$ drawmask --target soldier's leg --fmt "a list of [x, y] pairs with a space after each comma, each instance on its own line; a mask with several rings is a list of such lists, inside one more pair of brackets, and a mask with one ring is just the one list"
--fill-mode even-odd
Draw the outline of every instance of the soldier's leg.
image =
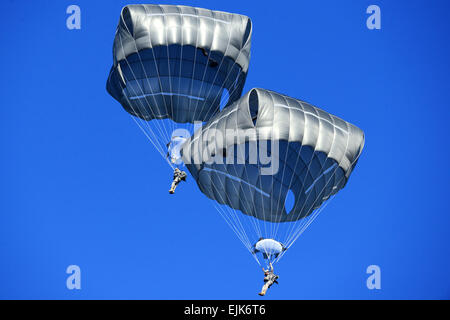
[[172, 194], [174, 193], [177, 186], [180, 181], [180, 179], [179, 178], [175, 178], [173, 182], [172, 181], [171, 189], [168, 191]]
[[260, 291], [259, 295], [264, 296], [266, 294], [267, 290], [269, 287], [269, 282], [266, 282], [262, 288], [261, 293]]
[[171, 187], [169, 191], [170, 194], [173, 194], [175, 190], [176, 184], [175, 186], [175, 182], [172, 182]]

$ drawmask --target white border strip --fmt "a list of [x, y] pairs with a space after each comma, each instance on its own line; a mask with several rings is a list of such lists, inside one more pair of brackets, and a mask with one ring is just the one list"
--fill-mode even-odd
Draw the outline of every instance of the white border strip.
[[200, 101], [204, 101], [205, 99], [203, 98], [189, 95], [176, 93], [164, 92], [160, 92], [158, 93], [146, 94], [137, 96], [129, 97], [130, 100], [134, 100], [144, 98], [150, 96], [162, 95], [169, 96], [178, 96], [185, 97], [191, 99]]
[[150, 13], [145, 16], [153, 17], [154, 16], [182, 16], [204, 19], [208, 19], [217, 22], [225, 23], [226, 24], [230, 24], [230, 22], [228, 21], [223, 20], [211, 17], [204, 16], [191, 14], [183, 13], [158, 13], [150, 14]]
[[336, 164], [338, 163], [335, 163], [331, 166], [315, 179], [311, 185], [307, 189], [305, 192], [306, 195], [312, 188], [319, 179], [323, 176], [329, 172], [338, 165]]

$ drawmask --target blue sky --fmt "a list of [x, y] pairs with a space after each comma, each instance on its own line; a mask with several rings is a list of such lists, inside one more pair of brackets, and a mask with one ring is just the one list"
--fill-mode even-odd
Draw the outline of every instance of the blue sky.
[[[4, 1], [0, 35], [2, 56], [0, 127], [1, 132], [0, 187], [0, 298], [67, 299], [255, 299], [262, 283], [262, 272], [216, 211], [212, 202], [201, 194], [191, 178], [174, 197], [167, 193], [171, 171], [125, 111], [105, 90], [105, 83], [112, 61], [112, 41], [123, 1]], [[365, 149], [350, 181], [295, 244], [277, 266], [281, 285], [270, 288], [268, 299], [387, 299], [450, 298], [450, 271], [448, 183], [448, 135], [450, 84], [448, 1], [225, 1], [172, 1], [166, 3], [190, 5], [249, 15], [253, 21], [252, 54], [245, 92], [254, 87], [262, 87], [310, 102], [362, 128], [366, 135]], [[366, 9], [371, 3], [381, 6], [382, 29], [373, 31], [366, 29]], [[80, 265], [82, 275], [82, 290], [67, 290], [65, 269], [72, 264]], [[81, 7], [81, 30], [67, 30], [65, 9], [72, 3]], [[373, 264], [381, 267], [381, 290], [368, 290], [366, 286], [366, 267]], [[193, 278], [196, 285], [190, 286], [187, 278]]]

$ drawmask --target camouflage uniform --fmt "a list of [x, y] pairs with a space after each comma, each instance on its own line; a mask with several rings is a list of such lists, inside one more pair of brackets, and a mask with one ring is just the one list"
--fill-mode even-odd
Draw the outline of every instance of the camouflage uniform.
[[269, 270], [264, 272], [265, 278], [264, 276], [264, 281], [265, 283], [259, 295], [263, 296], [265, 295], [267, 290], [274, 284], [272, 283], [277, 283], [278, 285], [277, 279], [280, 277], [273, 273], [273, 270], [269, 271]]
[[169, 191], [169, 193], [173, 194], [175, 191], [175, 189], [180, 182], [182, 181], [186, 181], [187, 174], [185, 173], [187, 172], [182, 171], [177, 168], [174, 171], [173, 181], [171, 187], [171, 188]]

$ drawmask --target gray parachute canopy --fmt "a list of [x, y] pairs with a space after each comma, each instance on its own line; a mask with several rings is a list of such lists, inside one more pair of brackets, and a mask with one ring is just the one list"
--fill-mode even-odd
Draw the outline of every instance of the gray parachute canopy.
[[[364, 145], [364, 134], [359, 128], [343, 120], [305, 102], [263, 89], [252, 89], [243, 97], [214, 117], [183, 145], [183, 160], [203, 193], [211, 199], [263, 221], [276, 222], [296, 221], [309, 215], [331, 196], [344, 187], [355, 165]], [[293, 194], [295, 200], [292, 210], [285, 210], [285, 201], [289, 193]]]
[[107, 90], [131, 114], [145, 120], [168, 118], [178, 123], [191, 123], [195, 121], [206, 121], [218, 111], [222, 97], [225, 91], [229, 97], [228, 103], [235, 102], [241, 95], [248, 69], [250, 54], [252, 23], [247, 16], [184, 6], [168, 5], [128, 5], [123, 8], [115, 36], [113, 48], [114, 63], [107, 81]]

